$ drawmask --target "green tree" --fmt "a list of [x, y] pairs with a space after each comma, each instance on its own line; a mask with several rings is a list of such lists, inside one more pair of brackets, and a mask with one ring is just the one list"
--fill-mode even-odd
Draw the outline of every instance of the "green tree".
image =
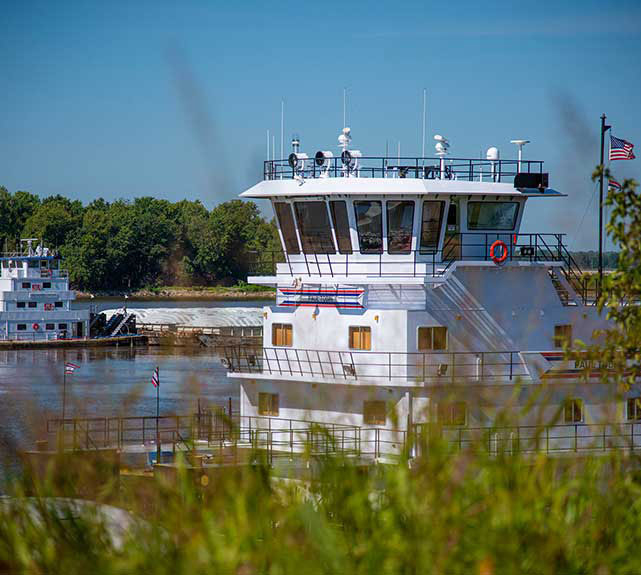
[[61, 248], [80, 226], [82, 221], [83, 206], [80, 201], [72, 201], [64, 197], [57, 195], [45, 199], [25, 221], [23, 232], [25, 236], [43, 239], [48, 247]]

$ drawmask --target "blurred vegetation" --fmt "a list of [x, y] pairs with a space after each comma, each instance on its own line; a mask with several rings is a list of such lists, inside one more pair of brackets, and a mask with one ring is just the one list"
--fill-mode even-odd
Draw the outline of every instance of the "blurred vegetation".
[[[575, 342], [575, 350], [568, 353], [575, 359], [585, 360], [586, 373], [595, 368], [599, 370], [604, 381], [618, 384], [624, 389], [629, 389], [641, 376], [641, 299], [641, 197], [638, 192], [638, 183], [632, 179], [625, 179], [621, 189], [609, 188], [605, 205], [612, 206], [610, 219], [606, 227], [607, 233], [620, 249], [616, 269], [611, 273], [604, 275], [602, 294], [598, 302], [598, 308], [611, 322], [610, 327], [595, 333], [592, 342]], [[606, 181], [611, 177], [609, 170], [598, 167], [593, 175], [593, 180], [600, 179], [602, 172]]]
[[42, 199], [27, 192], [19, 191], [12, 194], [0, 186], [0, 245], [3, 251], [14, 250], [20, 238], [29, 237], [43, 238], [48, 246], [60, 252], [70, 273], [71, 285], [77, 289], [95, 291], [118, 289], [137, 289], [144, 286], [221, 284], [230, 285], [246, 278], [249, 267], [256, 258], [251, 252], [278, 250], [280, 245], [274, 223], [265, 220], [254, 203], [235, 200], [220, 204], [208, 211], [200, 201], [184, 200], [174, 203], [149, 197], [136, 198], [132, 201], [120, 200], [110, 203], [98, 198], [85, 206], [59, 195]]
[[[155, 477], [122, 477], [119, 485], [106, 482], [96, 500], [110, 507], [101, 507], [55, 496], [72, 494], [58, 482], [47, 481], [17, 488], [0, 505], [0, 571], [14, 573], [100, 573], [369, 574], [576, 574], [631, 574], [639, 572], [638, 548], [641, 543], [641, 489], [637, 459], [616, 454], [582, 459], [521, 456], [517, 453], [490, 455], [478, 445], [456, 453], [447, 444], [432, 441], [422, 457], [400, 464], [362, 466], [351, 460], [327, 456], [310, 460], [309, 475], [284, 481], [266, 464], [204, 468], [179, 466]], [[127, 510], [126, 517], [113, 515], [114, 506]]]

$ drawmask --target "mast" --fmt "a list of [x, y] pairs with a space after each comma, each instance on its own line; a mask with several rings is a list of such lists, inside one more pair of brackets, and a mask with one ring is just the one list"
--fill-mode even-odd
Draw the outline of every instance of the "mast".
[[603, 172], [604, 168], [604, 145], [605, 133], [612, 127], [605, 124], [606, 115], [602, 113], [601, 120], [601, 131], [600, 154], [600, 169], [599, 188], [599, 245], [598, 268], [598, 280], [597, 297], [600, 297], [601, 293], [603, 278], [603, 198], [604, 176]]

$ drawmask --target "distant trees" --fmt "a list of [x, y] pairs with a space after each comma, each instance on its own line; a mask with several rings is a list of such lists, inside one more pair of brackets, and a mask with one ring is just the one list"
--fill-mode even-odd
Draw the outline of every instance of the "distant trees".
[[[593, 270], [598, 269], [598, 251], [582, 251], [578, 252], [574, 252], [571, 254], [581, 269], [586, 270]], [[616, 269], [618, 260], [619, 253], [614, 251], [603, 252], [603, 265], [605, 269]]]
[[133, 289], [148, 285], [175, 285], [230, 284], [246, 277], [252, 251], [277, 250], [279, 246], [275, 225], [262, 218], [255, 203], [236, 200], [220, 204], [210, 211], [199, 201], [185, 200], [175, 203], [150, 197], [137, 198], [132, 201], [120, 200], [110, 203], [100, 198], [85, 206], [58, 195], [43, 199], [26, 192], [9, 193], [5, 188], [0, 188], [0, 242], [3, 248], [13, 249], [21, 237], [42, 237], [48, 246], [59, 249], [69, 270], [72, 286], [88, 290]]

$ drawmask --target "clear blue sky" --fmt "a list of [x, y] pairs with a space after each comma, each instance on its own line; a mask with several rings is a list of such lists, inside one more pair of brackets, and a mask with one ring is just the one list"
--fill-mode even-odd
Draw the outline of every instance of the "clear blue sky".
[[495, 144], [505, 158], [514, 156], [509, 139], [527, 138], [526, 158], [546, 160], [553, 187], [569, 194], [569, 199], [531, 202], [524, 224], [528, 231], [565, 231], [571, 235], [573, 248], [591, 248], [596, 232], [596, 200], [586, 212], [595, 189], [588, 176], [598, 159], [599, 114], [606, 112], [617, 136], [636, 142], [639, 159], [614, 165], [617, 176], [641, 176], [641, 2], [621, 0], [615, 2], [585, 0], [573, 2], [251, 2], [3, 2], [0, 65], [3, 83], [0, 99], [0, 185], [46, 195], [60, 193], [86, 202], [100, 196], [110, 199], [152, 195], [172, 200], [201, 198], [208, 206], [235, 196], [260, 178], [269, 128], [279, 143], [280, 101], [285, 98], [285, 143], [294, 131], [301, 135], [303, 150], [334, 149], [342, 121], [342, 89], [348, 88], [348, 118], [356, 147], [371, 155], [401, 142], [403, 155], [419, 154], [422, 89], [428, 89], [429, 153], [434, 132], [450, 138], [453, 156], [475, 155]]

